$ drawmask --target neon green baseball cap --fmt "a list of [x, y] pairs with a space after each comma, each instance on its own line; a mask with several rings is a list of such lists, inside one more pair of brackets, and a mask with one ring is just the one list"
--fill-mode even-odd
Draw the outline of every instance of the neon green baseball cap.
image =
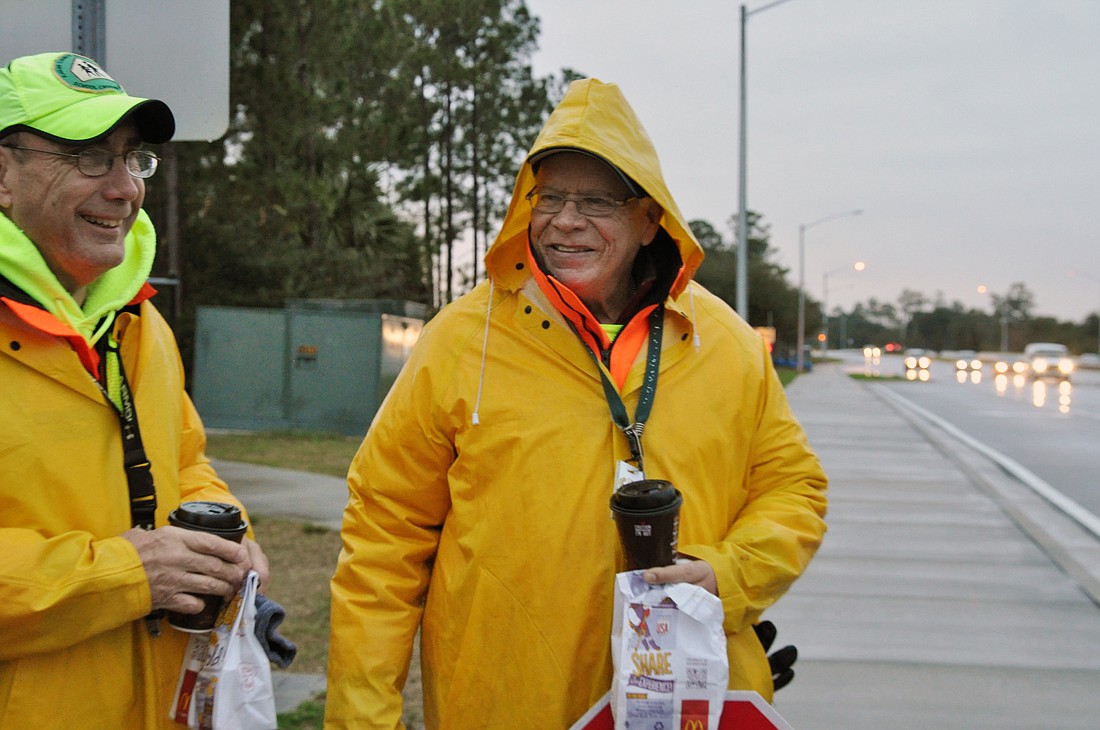
[[163, 101], [132, 97], [92, 59], [72, 53], [51, 52], [16, 58], [0, 71], [0, 138], [14, 132], [25, 130], [65, 143], [94, 142], [110, 134], [125, 120], [132, 119], [144, 142], [157, 144], [169, 141], [175, 130], [174, 115]]

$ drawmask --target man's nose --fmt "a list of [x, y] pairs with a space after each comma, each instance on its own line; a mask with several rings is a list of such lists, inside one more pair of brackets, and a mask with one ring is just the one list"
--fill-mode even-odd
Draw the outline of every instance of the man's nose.
[[553, 215], [552, 220], [555, 224], [565, 226], [574, 226], [587, 221], [587, 217], [580, 213], [577, 201], [570, 199], [564, 201], [562, 209]]
[[138, 197], [144, 182], [130, 174], [126, 161], [124, 156], [117, 156], [112, 159], [112, 165], [108, 173], [104, 176], [109, 185], [108, 197], [118, 197], [128, 200], [133, 200]]

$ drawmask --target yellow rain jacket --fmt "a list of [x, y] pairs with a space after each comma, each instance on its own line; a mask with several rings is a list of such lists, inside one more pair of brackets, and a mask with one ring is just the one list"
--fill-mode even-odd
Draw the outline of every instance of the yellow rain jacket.
[[[119, 416], [98, 388], [89, 371], [96, 357], [83, 331], [106, 336], [97, 323], [104, 312], [121, 350], [121, 360], [133, 393], [143, 441], [157, 489], [157, 527], [182, 500], [205, 499], [236, 503], [204, 457], [205, 437], [200, 420], [184, 390], [184, 375], [173, 333], [149, 301], [141, 301], [138, 313], [116, 311], [111, 304], [146, 299], [152, 290], [142, 287], [154, 244], [153, 228], [142, 212], [129, 237], [127, 259], [116, 276], [106, 275], [108, 292], [95, 285], [82, 311], [98, 310], [90, 320], [57, 283], [22, 232], [0, 214], [0, 360], [0, 729], [63, 728], [123, 730], [182, 727], [167, 718], [188, 635], [162, 624], [162, 636], [151, 638], [142, 619], [151, 609], [150, 589], [136, 549], [120, 535], [131, 527], [128, 484], [124, 472]], [[52, 311], [46, 311], [36, 300], [47, 300]]]
[[[612, 670], [610, 650], [614, 574], [625, 567], [609, 511], [616, 461], [631, 457], [625, 435], [613, 424], [594, 360], [532, 277], [528, 246], [529, 205], [524, 198], [535, 182], [531, 165], [522, 165], [503, 227], [486, 258], [491, 279], [444, 309], [426, 327], [407, 364], [377, 415], [349, 471], [350, 500], [344, 517], [343, 548], [334, 579], [326, 728], [400, 728], [402, 691], [418, 626], [420, 630], [426, 727], [566, 729], [610, 689]], [[754, 689], [771, 699], [772, 687], [766, 657], [750, 625], [800, 576], [823, 537], [826, 478], [790, 410], [762, 339], [723, 302], [690, 280], [703, 255], [664, 184], [654, 149], [617, 87], [591, 79], [573, 83], [530, 151], [562, 146], [583, 148], [611, 160], [663, 206], [662, 226], [678, 248], [682, 262], [666, 304], [658, 385], [643, 439], [647, 477], [671, 480], [684, 494], [680, 525], [680, 552], [713, 565], [725, 613], [731, 688]], [[630, 368], [621, 391], [629, 414], [634, 414], [645, 364], [644, 345]]]

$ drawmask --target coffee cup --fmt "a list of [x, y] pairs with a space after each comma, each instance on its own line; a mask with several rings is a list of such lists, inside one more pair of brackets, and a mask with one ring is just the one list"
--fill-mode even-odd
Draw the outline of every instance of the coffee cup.
[[667, 480], [646, 479], [624, 484], [611, 497], [611, 510], [618, 532], [628, 571], [670, 565], [676, 561], [677, 553], [679, 513], [683, 500], [681, 493]]
[[[183, 503], [169, 514], [169, 524], [181, 528], [213, 534], [240, 544], [247, 530], [247, 524], [243, 521], [241, 511], [237, 506], [225, 503], [206, 501], [194, 501]], [[204, 608], [197, 614], [185, 614], [168, 611], [167, 616], [170, 625], [181, 631], [200, 633], [208, 631], [213, 628], [224, 601], [222, 596], [210, 594], [195, 594], [204, 601]]]

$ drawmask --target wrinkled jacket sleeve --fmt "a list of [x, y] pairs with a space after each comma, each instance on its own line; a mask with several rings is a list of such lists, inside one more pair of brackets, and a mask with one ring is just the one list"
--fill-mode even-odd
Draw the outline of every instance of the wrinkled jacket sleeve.
[[431, 360], [426, 344], [427, 328], [416, 350], [389, 393], [350, 468], [348, 479], [350, 494], [342, 528], [343, 548], [332, 584], [331, 634], [326, 705], [326, 728], [371, 729], [400, 727], [401, 697], [430, 574], [430, 564], [438, 545], [440, 530], [450, 505], [445, 475], [455, 455], [451, 436], [440, 428], [433, 395], [435, 367], [446, 370], [437, 360], [431, 372], [422, 364]]
[[33, 529], [0, 528], [0, 543], [4, 556], [0, 563], [0, 661], [62, 649], [136, 619], [149, 609], [149, 592], [140, 560], [129, 542], [119, 537], [97, 540], [91, 533], [75, 531], [48, 538]]
[[724, 540], [716, 545], [684, 545], [681, 549], [684, 553], [707, 561], [715, 570], [725, 614], [725, 631], [730, 634], [738, 632], [757, 620], [762, 612], [780, 598], [803, 572], [819, 546], [826, 530], [825, 521], [827, 479], [799, 424], [791, 412], [782, 386], [764, 349], [765, 384], [757, 409], [746, 482], [747, 498]]

